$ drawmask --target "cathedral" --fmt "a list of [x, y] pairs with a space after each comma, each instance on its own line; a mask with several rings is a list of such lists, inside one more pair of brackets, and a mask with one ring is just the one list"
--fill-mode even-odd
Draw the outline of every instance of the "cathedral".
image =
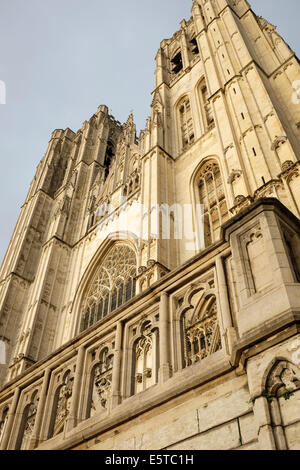
[[132, 112], [124, 124], [116, 120], [102, 104], [77, 132], [69, 129], [54, 129], [47, 149], [36, 170], [1, 267], [0, 282], [0, 449], [33, 450], [300, 450], [300, 70], [298, 58], [270, 22], [255, 14], [247, 0], [191, 0], [191, 18], [180, 22], [180, 29], [161, 43], [156, 56], [155, 81], [150, 112], [145, 128], [137, 135]]

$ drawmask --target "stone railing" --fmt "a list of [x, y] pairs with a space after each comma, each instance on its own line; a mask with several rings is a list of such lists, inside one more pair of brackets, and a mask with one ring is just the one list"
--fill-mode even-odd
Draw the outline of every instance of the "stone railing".
[[[253, 344], [274, 333], [280, 321], [281, 327], [294, 321], [293, 312], [300, 310], [297, 303], [299, 288], [285, 247], [284, 230], [288, 226], [289, 234], [293, 233], [297, 244], [300, 232], [300, 221], [275, 199], [261, 199], [235, 216], [223, 226], [221, 240], [165, 276], [100, 322], [71, 341], [6, 385], [0, 392], [0, 437], [1, 449], [55, 449], [74, 448], [84, 441], [99, 435], [156, 407], [165, 402], [238, 367], [245, 367], [244, 352]], [[183, 353], [186, 341], [182, 320], [185, 314], [192, 309], [197, 313], [197, 307], [212, 296], [215, 300], [221, 347], [201, 355], [205, 358], [190, 366], [185, 363]], [[235, 291], [236, 299], [232, 300]]]

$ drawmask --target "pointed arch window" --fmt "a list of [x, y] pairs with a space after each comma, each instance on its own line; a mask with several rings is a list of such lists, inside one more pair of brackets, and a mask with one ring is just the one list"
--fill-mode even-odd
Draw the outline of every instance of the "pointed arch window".
[[198, 185], [200, 202], [204, 207], [203, 221], [204, 237], [205, 246], [209, 246], [219, 239], [221, 226], [229, 217], [223, 184], [219, 165], [214, 161], [207, 161], [201, 168], [198, 177]]
[[87, 407], [87, 411], [86, 418], [92, 417], [96, 414], [107, 409], [108, 407], [108, 403], [111, 397], [112, 381], [112, 373], [113, 367], [114, 355], [107, 346], [101, 351], [99, 356], [99, 360], [94, 366], [92, 370], [90, 382], [88, 403]]
[[0, 340], [0, 365], [5, 365], [6, 363], [6, 345], [4, 341], [2, 340]]
[[26, 450], [30, 448], [30, 442], [34, 428], [36, 417], [39, 399], [37, 390], [33, 395], [33, 396], [29, 404], [28, 403], [23, 412], [23, 415], [18, 437], [16, 445], [16, 450]]
[[115, 154], [114, 145], [112, 141], [108, 140], [106, 150], [104, 162], [105, 170], [105, 180], [107, 179], [110, 169], [111, 161]]
[[134, 251], [126, 245], [118, 245], [112, 248], [102, 263], [91, 284], [83, 301], [82, 312], [81, 331], [85, 330], [97, 322], [129, 300], [135, 295], [136, 289], [136, 256]]
[[207, 299], [201, 300], [200, 308], [195, 310], [191, 309], [186, 311], [182, 318], [182, 327], [184, 338], [183, 344], [184, 362], [185, 367], [192, 365], [202, 360], [222, 348], [217, 316], [217, 306], [215, 296], [211, 296]]
[[191, 51], [194, 56], [197, 56], [199, 54], [199, 50], [197, 41], [196, 37], [193, 37], [190, 41]]
[[179, 114], [179, 121], [181, 137], [182, 145], [183, 149], [193, 142], [195, 137], [194, 130], [193, 120], [192, 115], [190, 103], [188, 97], [184, 97], [180, 102], [178, 106]]
[[209, 95], [208, 90], [205, 79], [203, 79], [199, 85], [199, 95], [201, 107], [203, 112], [203, 116], [205, 131], [209, 129], [214, 126], [214, 117], [212, 108], [211, 104], [209, 100]]
[[69, 369], [64, 375], [60, 384], [56, 390], [54, 397], [53, 409], [51, 419], [50, 427], [49, 431], [48, 438], [55, 436], [63, 432], [70, 411], [71, 401], [73, 390], [74, 376]]
[[296, 283], [300, 283], [300, 250], [299, 245], [300, 247], [300, 241], [298, 236], [292, 232], [284, 231], [284, 239], [287, 253], [288, 257], [295, 279]]
[[134, 377], [132, 393], [135, 394], [139, 393], [147, 389], [156, 383], [158, 378], [158, 332], [157, 328], [152, 328], [152, 325], [150, 321], [146, 321], [141, 330], [142, 335], [136, 342], [134, 348], [133, 379]]
[[0, 445], [2, 441], [5, 433], [5, 429], [7, 424], [8, 419], [9, 407], [5, 407], [0, 414]]
[[182, 55], [180, 51], [176, 53], [171, 60], [172, 72], [174, 74], [178, 74], [183, 68], [183, 66]]

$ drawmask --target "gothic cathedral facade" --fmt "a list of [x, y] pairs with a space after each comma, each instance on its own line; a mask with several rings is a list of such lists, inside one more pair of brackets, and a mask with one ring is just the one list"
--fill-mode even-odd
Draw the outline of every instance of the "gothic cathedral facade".
[[132, 113], [124, 125], [113, 118], [103, 104], [77, 133], [69, 129], [53, 131], [47, 150], [36, 171], [0, 271], [0, 449], [246, 449], [300, 449], [300, 127], [300, 62], [273, 25], [255, 14], [246, 0], [193, 0], [192, 15], [171, 38], [162, 41], [156, 57], [155, 83], [150, 118], [138, 137]]

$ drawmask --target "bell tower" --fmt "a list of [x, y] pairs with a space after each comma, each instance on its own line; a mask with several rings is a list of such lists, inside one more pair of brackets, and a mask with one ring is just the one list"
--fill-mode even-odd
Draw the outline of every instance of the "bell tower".
[[[162, 41], [156, 57], [156, 66], [154, 99], [162, 109], [164, 126], [163, 138], [164, 148], [174, 160], [176, 203], [184, 204], [198, 198], [189, 178], [201, 163], [211, 156], [217, 160], [220, 169], [229, 216], [233, 215], [258, 198], [264, 196], [271, 196], [279, 199], [298, 217], [300, 213], [299, 186], [299, 155], [300, 109], [295, 88], [300, 75], [298, 58], [278, 33], [276, 27], [254, 13], [246, 0], [237, 1], [213, 0], [194, 0], [190, 21], [183, 20], [180, 24], [181, 28], [169, 39]], [[190, 187], [190, 195], [180, 193], [182, 188]]]

